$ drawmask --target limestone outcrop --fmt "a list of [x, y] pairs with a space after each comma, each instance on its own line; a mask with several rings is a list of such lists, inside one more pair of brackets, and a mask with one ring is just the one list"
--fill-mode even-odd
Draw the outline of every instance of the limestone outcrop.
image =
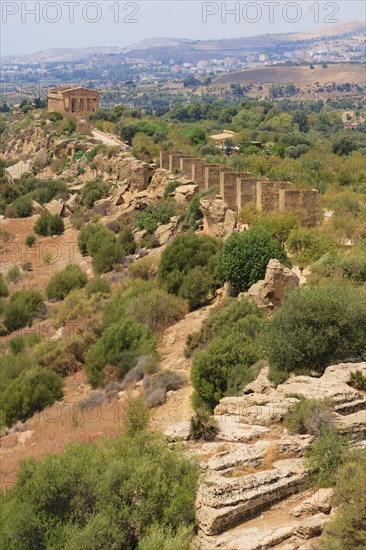
[[198, 185], [192, 184], [187, 183], [176, 188], [174, 192], [174, 193], [171, 194], [175, 199], [178, 204], [187, 204], [193, 197], [195, 195], [198, 193], [199, 189]]
[[237, 524], [270, 503], [284, 496], [296, 491], [305, 478], [306, 472], [302, 459], [287, 459], [274, 462], [272, 469], [258, 472], [240, 477], [228, 478], [215, 473], [205, 474], [197, 498], [197, 518], [203, 532], [208, 535], [217, 534]]
[[358, 371], [366, 376], [366, 362], [354, 363], [344, 363], [328, 367], [322, 376], [292, 376], [276, 388], [268, 378], [268, 369], [264, 367], [255, 381], [247, 385], [242, 396], [223, 398], [213, 412], [219, 432], [215, 441], [198, 444], [189, 441], [189, 426], [187, 422], [169, 427], [165, 433], [172, 440], [185, 440], [183, 444], [200, 460], [201, 476], [196, 503], [196, 514], [199, 530], [193, 546], [194, 550], [213, 550], [219, 548], [223, 550], [310, 550], [317, 541], [325, 525], [333, 516], [333, 489], [307, 489], [307, 471], [304, 456], [314, 440], [314, 436], [289, 433], [282, 424], [283, 416], [292, 410], [301, 397], [312, 399], [321, 399], [328, 397], [331, 401], [334, 420], [339, 429], [347, 433], [358, 447], [366, 446], [366, 393], [349, 386], [352, 371]]
[[250, 287], [247, 295], [261, 307], [270, 310], [281, 305], [287, 292], [298, 286], [300, 281], [297, 275], [284, 265], [277, 259], [271, 259], [267, 266], [264, 280], [259, 281]]
[[215, 198], [202, 199], [200, 202], [200, 207], [203, 214], [203, 230], [205, 234], [216, 237], [226, 238], [232, 234], [236, 221], [235, 212], [229, 208], [220, 196], [216, 196]]

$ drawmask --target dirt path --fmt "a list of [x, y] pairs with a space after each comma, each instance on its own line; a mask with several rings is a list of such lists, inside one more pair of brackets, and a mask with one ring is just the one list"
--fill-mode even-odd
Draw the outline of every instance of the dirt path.
[[[214, 304], [199, 310], [189, 313], [184, 319], [167, 329], [162, 336], [158, 349], [162, 359], [160, 364], [161, 368], [185, 373], [189, 379], [189, 375], [192, 362], [191, 358], [187, 359], [184, 355], [185, 344], [187, 337], [190, 333], [199, 331], [203, 322], [211, 311], [214, 306]], [[151, 420], [151, 428], [158, 431], [163, 431], [170, 425], [178, 422], [187, 421], [191, 418], [193, 412], [191, 402], [192, 388], [190, 384], [179, 390], [169, 397], [166, 403], [157, 409], [153, 409]]]
[[114, 137], [99, 130], [92, 130], [92, 135], [94, 138], [99, 140], [104, 144], [108, 146], [121, 146], [125, 145], [123, 142]]

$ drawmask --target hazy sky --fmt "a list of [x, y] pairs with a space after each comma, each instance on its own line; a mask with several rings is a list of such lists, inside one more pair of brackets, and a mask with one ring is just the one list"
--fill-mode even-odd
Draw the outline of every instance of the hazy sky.
[[292, 32], [314, 29], [351, 21], [365, 19], [365, 2], [361, 0], [339, 0], [334, 2], [327, 0], [298, 0], [294, 2], [287, 0], [267, 0], [235, 2], [207, 2], [199, 0], [139, 0], [133, 1], [107, 0], [43, 0], [39, 1], [1, 0], [1, 55], [30, 53], [54, 47], [127, 46], [135, 42], [156, 37], [181, 37], [197, 39], [241, 37], [265, 33]]

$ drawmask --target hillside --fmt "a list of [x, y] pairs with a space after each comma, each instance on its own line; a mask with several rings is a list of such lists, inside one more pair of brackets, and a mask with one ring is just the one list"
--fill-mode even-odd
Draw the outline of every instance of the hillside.
[[[23, 548], [125, 548], [129, 550], [308, 550], [340, 540], [345, 547], [360, 550], [354, 543], [365, 531], [364, 487], [366, 432], [366, 267], [366, 201], [363, 118], [357, 104], [347, 110], [335, 103], [246, 101], [229, 105], [223, 102], [176, 105], [159, 117], [124, 105], [75, 118], [26, 103], [1, 115], [0, 184], [0, 370], [0, 473], [3, 481], [0, 516], [0, 547], [18, 550], [20, 540]], [[231, 138], [218, 147], [212, 135], [225, 130]]]
[[307, 32], [295, 33], [278, 33], [214, 40], [195, 40], [184, 38], [174, 38], [164, 37], [145, 40], [123, 48], [117, 46], [105, 47], [71, 48], [55, 48], [32, 54], [2, 57], [3, 63], [16, 62], [24, 63], [65, 62], [82, 60], [97, 56], [99, 61], [103, 58], [107, 59], [111, 55], [122, 60], [131, 57], [144, 57], [148, 59], [156, 59], [173, 58], [177, 61], [182, 60], [187, 62], [199, 59], [209, 59], [215, 57], [222, 59], [229, 56], [242, 57], [252, 52], [261, 52], [288, 45], [292, 48], [300, 48], [304, 44], [315, 40], [319, 41], [338, 40], [363, 33], [365, 24], [361, 21], [355, 21], [344, 24], [332, 25]]
[[255, 83], [262, 84], [269, 83], [273, 84], [278, 83], [285, 84], [294, 83], [304, 87], [319, 84], [320, 86], [335, 83], [339, 85], [347, 83], [365, 86], [365, 66], [361, 64], [351, 64], [344, 63], [340, 64], [329, 64], [325, 69], [320, 65], [316, 65], [312, 70], [309, 66], [283, 67], [275, 67], [271, 66], [244, 70], [240, 72], [235, 72], [216, 76], [214, 80], [215, 84], [226, 83], [233, 83], [246, 84]]

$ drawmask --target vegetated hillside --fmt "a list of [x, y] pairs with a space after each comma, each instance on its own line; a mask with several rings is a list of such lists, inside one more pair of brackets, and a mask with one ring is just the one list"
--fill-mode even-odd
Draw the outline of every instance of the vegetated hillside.
[[287, 83], [291, 82], [296, 83], [302, 86], [313, 85], [318, 82], [321, 85], [330, 84], [334, 82], [338, 85], [348, 83], [353, 84], [357, 84], [365, 86], [365, 68], [364, 64], [351, 64], [343, 63], [341, 64], [328, 64], [326, 68], [316, 64], [314, 68], [307, 66], [281, 67], [262, 67], [253, 69], [249, 69], [239, 72], [225, 74], [215, 77], [215, 83]]
[[[1, 248], [0, 307], [3, 353], [1, 360], [1, 465], [6, 482], [13, 484], [20, 457], [42, 458], [49, 450], [57, 455], [21, 467], [16, 484], [4, 499], [1, 534], [3, 546], [48, 548], [56, 538], [66, 548], [98, 546], [136, 548], [188, 548], [193, 533], [199, 549], [221, 544], [223, 548], [277, 547], [285, 540], [298, 546], [303, 538], [317, 538], [330, 518], [340, 533], [346, 525], [349, 548], [362, 533], [363, 508], [342, 506], [342, 473], [348, 468], [356, 486], [363, 467], [362, 455], [348, 455], [348, 444], [357, 451], [364, 439], [365, 366], [360, 359], [366, 348], [365, 282], [366, 278], [364, 136], [358, 107], [354, 104], [355, 131], [343, 127], [344, 108], [312, 102], [296, 105], [284, 101], [281, 105], [266, 102], [176, 106], [162, 116], [148, 116], [136, 109], [99, 110], [86, 121], [76, 121], [23, 104], [19, 111], [4, 115], [1, 175]], [[295, 214], [263, 214], [248, 203], [236, 217], [249, 228], [222, 239], [205, 234], [200, 199], [215, 200], [217, 188], [183, 197], [178, 188], [188, 180], [157, 167], [159, 148], [180, 149], [213, 162], [274, 179], [293, 180], [298, 186], [314, 186], [322, 192], [319, 227], [302, 228]], [[299, 513], [301, 520], [293, 520], [289, 510], [316, 491], [333, 486], [341, 505], [337, 516], [328, 495], [321, 508]], [[210, 144], [208, 136], [223, 127], [237, 131], [239, 153], [229, 155]], [[193, 512], [198, 468], [168, 441], [189, 437], [185, 450], [205, 462], [197, 497], [198, 532], [194, 532]], [[95, 141], [93, 127], [116, 136], [114, 147]], [[61, 509], [39, 495], [50, 495], [50, 483], [66, 500]], [[262, 511], [263, 503], [270, 508], [264, 524], [249, 522], [250, 513]], [[90, 446], [106, 434], [114, 438], [122, 427], [125, 433], [116, 442]], [[32, 162], [23, 173], [6, 170], [20, 160]], [[167, 440], [147, 432], [147, 408], [152, 429], [166, 432]], [[325, 529], [324, 546], [334, 543], [333, 528]], [[266, 265], [275, 258], [284, 264], [274, 274]], [[289, 271], [292, 264], [307, 269], [299, 278]], [[302, 377], [288, 378], [290, 373], [310, 375], [304, 387]], [[32, 520], [33, 530], [25, 529], [24, 512]], [[252, 284], [265, 278], [264, 284], [244, 295]], [[358, 362], [329, 367], [353, 357]], [[128, 142], [133, 154], [119, 149]], [[71, 441], [81, 442], [60, 454]], [[272, 503], [283, 500], [282, 512]], [[310, 478], [312, 491], [302, 485]]]

